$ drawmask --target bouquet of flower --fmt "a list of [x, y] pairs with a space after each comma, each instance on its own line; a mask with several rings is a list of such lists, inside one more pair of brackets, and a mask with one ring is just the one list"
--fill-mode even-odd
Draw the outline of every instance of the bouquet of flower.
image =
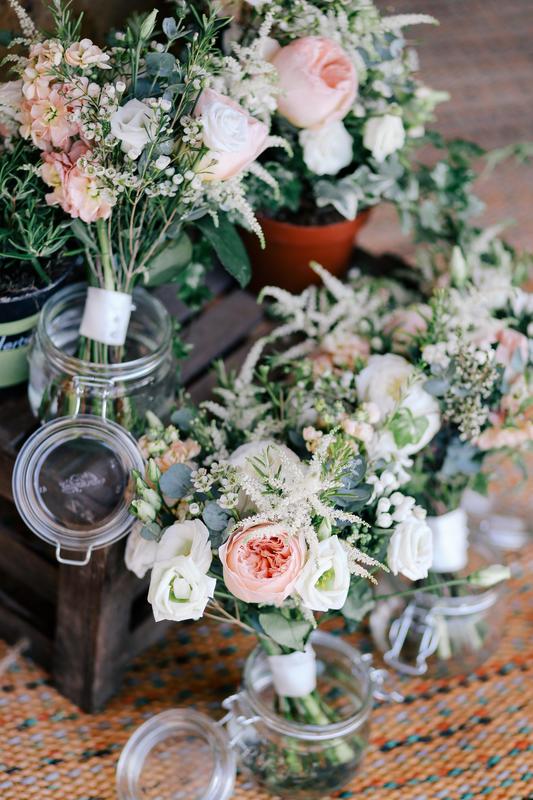
[[9, 0], [21, 23], [23, 37], [11, 43], [25, 48], [25, 54], [6, 57], [20, 77], [0, 86], [0, 116], [9, 145], [19, 136], [31, 142], [41, 155], [37, 172], [50, 190], [45, 202], [61, 208], [84, 249], [91, 282], [81, 328], [81, 356], [99, 363], [121, 360], [132, 305], [131, 290], [140, 279], [152, 285], [172, 277], [183, 260], [184, 226], [195, 221], [204, 237], [214, 245], [222, 261], [242, 282], [246, 280], [246, 259], [242, 246], [225, 215], [230, 210], [260, 234], [241, 182], [246, 169], [269, 144], [268, 127], [230, 97], [210, 88], [219, 66], [216, 36], [225, 23], [213, 11], [197, 18], [194, 32], [185, 25], [185, 13], [178, 10], [157, 29], [157, 11], [130, 21], [124, 31], [113, 32], [109, 46], [102, 48], [80, 35], [80, 22], [60, 0], [54, 0], [51, 7], [55, 25], [51, 37], [39, 33], [17, 0]]
[[[313, 381], [297, 375], [294, 381], [279, 381], [265, 363], [254, 371], [255, 351], [237, 376], [227, 376], [221, 366], [216, 398], [197, 409], [184, 403], [173, 417], [173, 424], [166, 428], [154, 417], [139, 443], [147, 460], [146, 475], [135, 475], [136, 495], [130, 510], [140, 521], [127, 542], [126, 563], [140, 578], [151, 568], [149, 598], [156, 619], [184, 620], [205, 617], [237, 625], [255, 636], [268, 655], [272, 672], [276, 713], [296, 723], [326, 725], [340, 719], [334, 704], [318, 691], [315, 657], [309, 642], [312, 631], [327, 619], [341, 614], [351, 625], [361, 620], [373, 603], [371, 587], [388, 568], [413, 580], [425, 577], [432, 560], [431, 535], [423, 511], [412, 498], [400, 491], [397, 476], [386, 466], [371, 465], [355, 434], [361, 426], [372, 430], [378, 414], [374, 403], [359, 403], [356, 411], [339, 413], [343, 403], [330, 392], [327, 382], [310, 395]], [[265, 780], [272, 790], [287, 792], [305, 776], [306, 763], [287, 747], [282, 760], [266, 770]], [[335, 746], [327, 753], [328, 770], [343, 767], [360, 755], [356, 736], [348, 747]], [[391, 522], [385, 529], [380, 523], [384, 498], [388, 498]], [[352, 396], [351, 387], [345, 387], [345, 396]]]
[[431, 91], [415, 77], [417, 66], [416, 52], [408, 46], [402, 31], [406, 26], [436, 21], [425, 14], [382, 16], [372, 2], [354, 0], [314, 1], [299, 0], [292, 2], [227, 4], [235, 16], [226, 44], [235, 63], [234, 75], [240, 80], [239, 65], [252, 46], [257, 57], [270, 63], [270, 75], [276, 83], [277, 93], [263, 109], [264, 118], [271, 117], [273, 131], [290, 142], [290, 152], [280, 150], [275, 158], [264, 156], [260, 163], [280, 188], [268, 192], [251, 177], [248, 181], [251, 204], [268, 215], [305, 224], [327, 223], [340, 216], [354, 220], [357, 212], [391, 196], [412, 147], [417, 145], [436, 104], [447, 98], [445, 93]]

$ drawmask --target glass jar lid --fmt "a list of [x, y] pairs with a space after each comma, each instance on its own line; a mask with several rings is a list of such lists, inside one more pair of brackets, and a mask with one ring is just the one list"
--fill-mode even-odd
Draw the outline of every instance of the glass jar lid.
[[[49, 422], [36, 431], [24, 444], [16, 460], [13, 476], [13, 495], [19, 513], [30, 530], [56, 548], [56, 556], [59, 562], [82, 565], [88, 563], [93, 550], [106, 546], [122, 538], [132, 528], [133, 520], [127, 509], [132, 495], [131, 476], [132, 469], [143, 471], [143, 457], [134, 438], [118, 424], [93, 415], [79, 415], [74, 417], [63, 417]], [[75, 560], [61, 555], [67, 550], [83, 554]]]
[[229, 800], [233, 794], [236, 772], [236, 758], [223, 727], [202, 714], [190, 709], [174, 709], [160, 713], [147, 721], [136, 730], [126, 744], [119, 759], [116, 776], [118, 800]]

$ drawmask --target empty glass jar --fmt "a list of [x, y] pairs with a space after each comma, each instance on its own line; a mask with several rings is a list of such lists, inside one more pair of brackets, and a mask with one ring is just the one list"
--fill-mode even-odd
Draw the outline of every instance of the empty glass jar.
[[[443, 678], [473, 672], [495, 651], [501, 638], [506, 608], [504, 600], [505, 584], [500, 583], [489, 588], [476, 588], [466, 585], [437, 593], [421, 590], [407, 597], [393, 597], [379, 602], [372, 613], [370, 623], [374, 642], [381, 651], [387, 665], [404, 674]], [[460, 575], [467, 575], [497, 562], [499, 558], [483, 543], [477, 542], [469, 547], [469, 561]], [[405, 590], [405, 584], [398, 580], [391, 580], [389, 588], [391, 592]]]
[[315, 632], [312, 637], [312, 645], [316, 653], [318, 670], [317, 696], [327, 701], [336, 720], [324, 725], [299, 724], [287, 720], [279, 714], [267, 654], [259, 647], [247, 658], [241, 691], [222, 702], [228, 714], [217, 723], [194, 710], [181, 708], [164, 712], [146, 722], [133, 735], [122, 752], [117, 769], [117, 791], [119, 800], [229, 800], [233, 795], [237, 765], [264, 790], [287, 800], [313, 800], [324, 796], [348, 783], [356, 772], [367, 746], [373, 694], [381, 699], [402, 699], [383, 690], [384, 670], [372, 670], [367, 659], [340, 638], [327, 633]]
[[87, 358], [83, 353], [84, 343], [79, 333], [87, 290], [86, 284], [76, 284], [67, 287], [51, 297], [43, 308], [30, 349], [29, 399], [33, 412], [41, 421], [81, 413], [102, 416], [115, 421], [134, 433], [142, 432], [146, 410], [150, 410], [164, 419], [173, 407], [176, 378], [176, 367], [172, 352], [172, 324], [168, 313], [161, 303], [142, 288], [135, 289], [133, 295], [134, 304], [125, 345], [121, 348], [100, 346], [101, 357], [97, 361]]

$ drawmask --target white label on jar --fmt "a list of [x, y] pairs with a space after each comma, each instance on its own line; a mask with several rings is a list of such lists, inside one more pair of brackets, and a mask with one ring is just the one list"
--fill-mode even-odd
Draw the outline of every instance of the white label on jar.
[[466, 512], [461, 507], [437, 517], [427, 517], [426, 521], [433, 533], [433, 555], [432, 570], [436, 572], [455, 572], [464, 568], [468, 561], [468, 529]]
[[132, 309], [132, 296], [127, 293], [109, 290], [97, 287], [88, 287], [87, 296], [82, 321], [80, 327], [80, 334], [95, 341], [114, 346], [122, 346], [125, 342]]
[[309, 643], [303, 652], [298, 651], [285, 655], [274, 655], [268, 657], [274, 687], [277, 695], [288, 697], [303, 697], [311, 693], [316, 688], [317, 680], [316, 656], [312, 647]]

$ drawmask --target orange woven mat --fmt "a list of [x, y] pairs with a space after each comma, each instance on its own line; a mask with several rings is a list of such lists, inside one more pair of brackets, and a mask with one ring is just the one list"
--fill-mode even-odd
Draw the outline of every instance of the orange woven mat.
[[[407, 699], [403, 705], [378, 704], [373, 712], [371, 744], [359, 774], [349, 787], [330, 796], [337, 799], [360, 798], [396, 800], [469, 800], [473, 798], [524, 800], [533, 796], [533, 724], [531, 679], [533, 581], [525, 553], [510, 593], [508, 620], [498, 652], [473, 675], [448, 681], [402, 680], [401, 688]], [[221, 717], [220, 700], [236, 689], [245, 656], [254, 643], [233, 630], [199, 623], [174, 627], [172, 637], [148, 651], [132, 665], [127, 674], [123, 689], [102, 714], [85, 715], [52, 688], [46, 673], [31, 662], [20, 657], [0, 678], [0, 798], [4, 800], [111, 800], [115, 798], [115, 767], [122, 747], [136, 727], [153, 714], [175, 706], [192, 705], [216, 717]], [[235, 800], [268, 800], [267, 796], [239, 778]], [[371, 644], [363, 633], [357, 644], [367, 651]], [[7, 649], [0, 643], [0, 659]]]

